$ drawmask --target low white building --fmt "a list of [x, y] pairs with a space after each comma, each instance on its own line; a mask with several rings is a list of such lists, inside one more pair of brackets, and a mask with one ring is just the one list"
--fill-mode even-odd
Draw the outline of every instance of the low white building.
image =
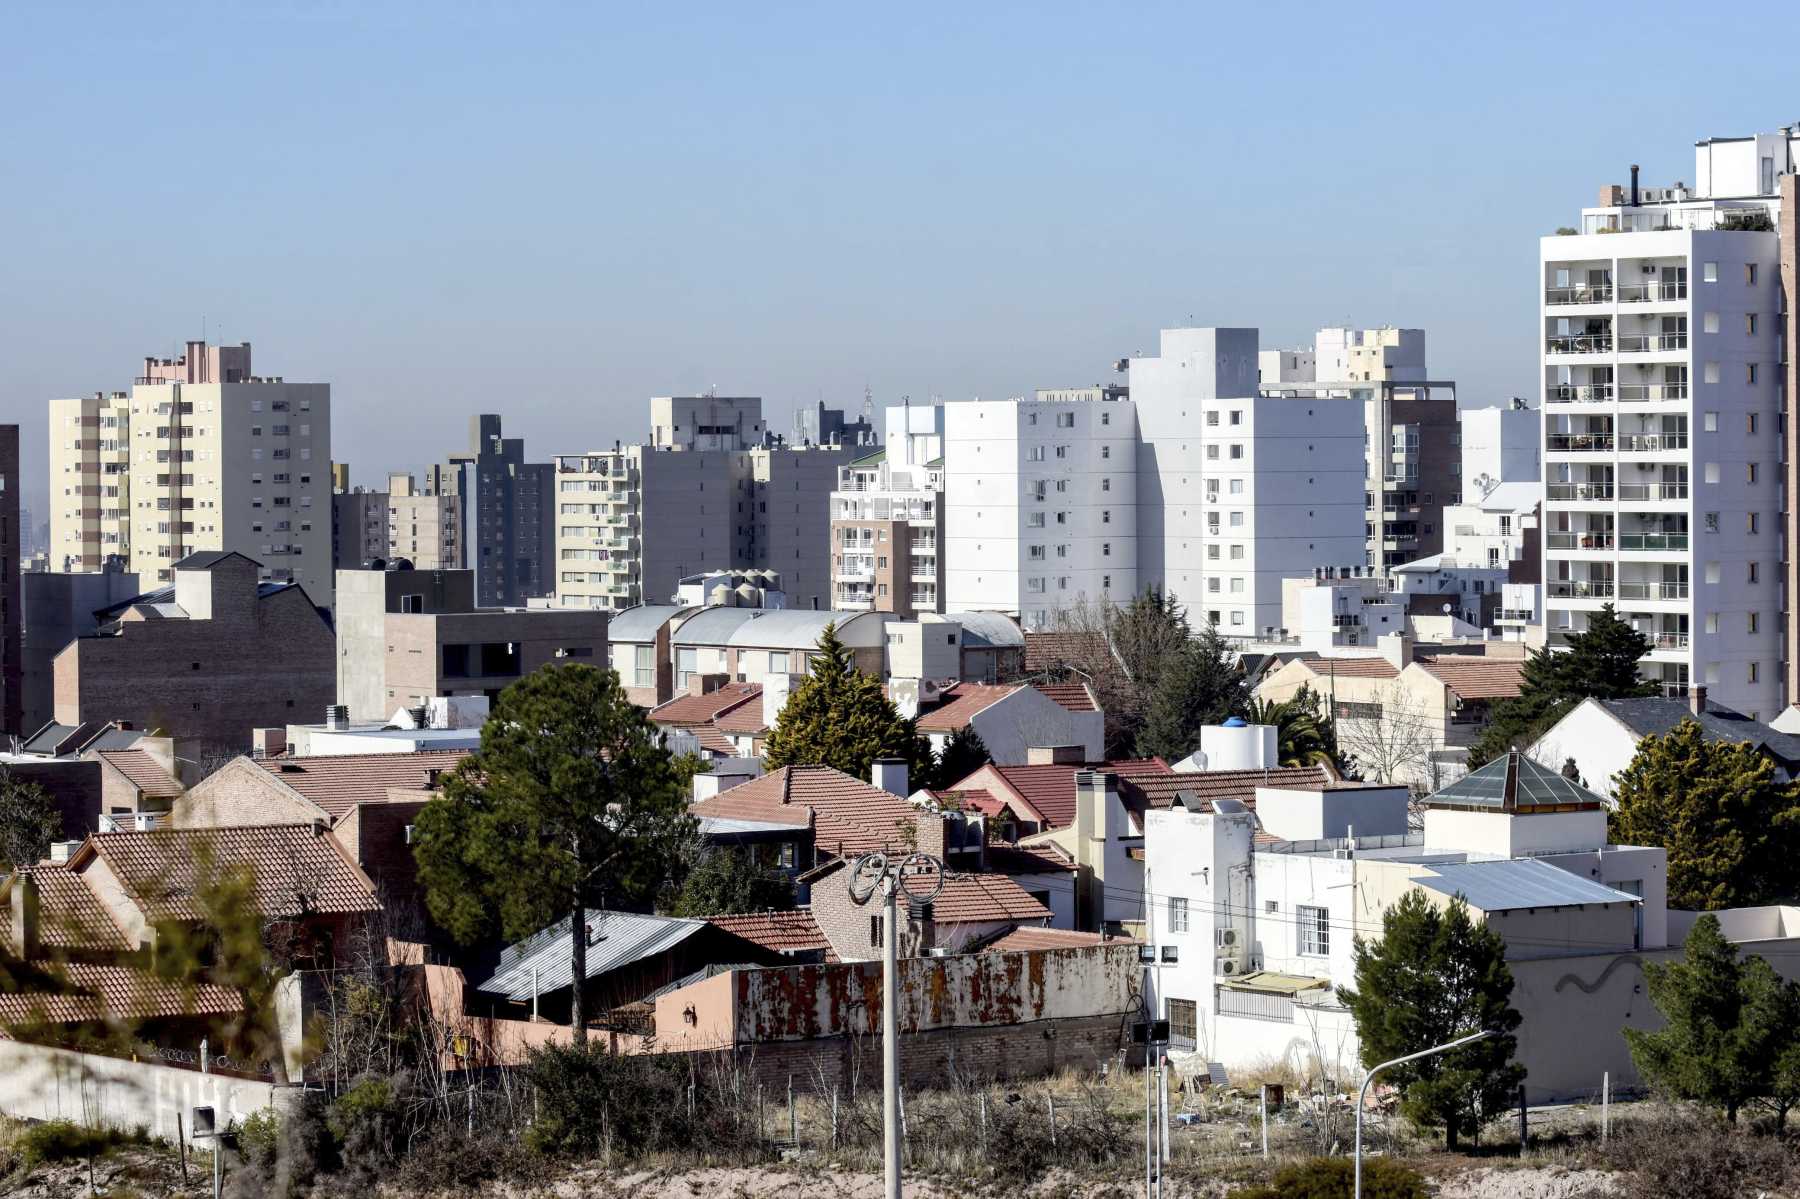
[[1446, 553], [1420, 559], [1390, 569], [1394, 593], [1409, 609], [1430, 612], [1436, 609], [1443, 614], [1455, 616], [1472, 625], [1483, 626], [1488, 623], [1486, 615], [1498, 607], [1509, 573], [1505, 566], [1490, 566], [1483, 562], [1472, 562]]
[[1293, 642], [1306, 651], [1321, 651], [1340, 646], [1374, 646], [1383, 635], [1407, 632], [1408, 627], [1405, 604], [1394, 595], [1390, 581], [1358, 569], [1349, 577], [1330, 576], [1322, 567], [1310, 578], [1289, 578], [1282, 580], [1282, 622], [1277, 636]]

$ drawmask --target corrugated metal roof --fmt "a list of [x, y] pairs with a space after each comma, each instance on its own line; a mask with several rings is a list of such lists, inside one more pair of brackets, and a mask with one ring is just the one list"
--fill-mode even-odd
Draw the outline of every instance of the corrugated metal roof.
[[833, 611], [815, 611], [804, 609], [787, 609], [765, 612], [753, 621], [737, 626], [731, 631], [727, 643], [733, 647], [792, 649], [811, 649], [816, 647], [827, 625], [835, 624], [840, 635], [851, 622], [861, 619], [870, 619], [883, 624], [895, 617], [888, 613]]
[[[586, 960], [586, 977], [591, 979], [662, 952], [677, 945], [706, 926], [706, 921], [610, 911], [592, 911], [585, 916], [589, 942]], [[572, 978], [570, 920], [566, 917], [529, 938], [505, 948], [493, 975], [476, 986], [479, 991], [523, 1002], [532, 999], [535, 967], [537, 994], [546, 994], [569, 986]]]
[[670, 642], [675, 645], [725, 646], [730, 640], [732, 633], [741, 625], [763, 614], [761, 609], [730, 607], [714, 607], [699, 611], [682, 622], [674, 631]]
[[622, 611], [611, 618], [608, 624], [608, 639], [610, 643], [629, 642], [648, 642], [653, 640], [658, 629], [683, 609], [673, 605], [640, 605]]
[[999, 612], [974, 611], [947, 614], [946, 619], [960, 623], [963, 631], [962, 641], [964, 648], [1001, 647], [1021, 647], [1025, 644], [1023, 631], [1011, 617]]
[[1434, 865], [1413, 879], [1418, 885], [1445, 895], [1462, 895], [1473, 909], [1488, 912], [1597, 904], [1636, 903], [1638, 898], [1538, 860], [1523, 858]]

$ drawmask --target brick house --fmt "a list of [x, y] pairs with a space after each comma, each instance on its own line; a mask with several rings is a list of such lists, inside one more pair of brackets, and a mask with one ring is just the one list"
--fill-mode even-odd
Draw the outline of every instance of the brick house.
[[[923, 915], [909, 919], [904, 909], [899, 913], [907, 931], [899, 952], [906, 957], [968, 952], [1022, 927], [1043, 929], [1052, 919], [1052, 910], [1025, 892], [1015, 880], [1003, 874], [952, 873], [944, 877], [942, 890]], [[858, 905], [849, 895], [850, 864], [839, 857], [803, 877], [810, 887], [810, 913], [839, 959], [845, 961], [873, 960], [883, 955], [885, 908], [878, 898]]]
[[66, 646], [53, 661], [55, 722], [72, 727], [102, 719], [198, 743], [202, 754], [238, 752], [250, 748], [253, 728], [281, 725], [322, 711], [335, 700], [334, 641], [331, 627], [300, 585], [258, 582], [259, 564], [239, 553], [211, 551], [189, 555], [173, 565], [174, 584], [106, 610], [104, 623]]

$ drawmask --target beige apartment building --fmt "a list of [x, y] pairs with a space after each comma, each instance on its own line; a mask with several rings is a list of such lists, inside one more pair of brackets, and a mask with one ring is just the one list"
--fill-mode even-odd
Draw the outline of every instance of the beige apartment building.
[[386, 512], [389, 558], [404, 558], [419, 569], [462, 569], [466, 567], [462, 539], [462, 496], [455, 494], [433, 495], [420, 490], [410, 474], [398, 473], [389, 475]]
[[222, 347], [191, 340], [178, 358], [146, 358], [130, 392], [51, 402], [50, 450], [52, 559], [72, 569], [98, 569], [107, 554], [118, 553], [147, 584], [171, 582], [174, 563], [194, 552], [229, 549], [255, 558], [269, 581], [300, 583], [314, 604], [332, 604], [330, 385], [293, 383], [253, 374], [250, 343]]

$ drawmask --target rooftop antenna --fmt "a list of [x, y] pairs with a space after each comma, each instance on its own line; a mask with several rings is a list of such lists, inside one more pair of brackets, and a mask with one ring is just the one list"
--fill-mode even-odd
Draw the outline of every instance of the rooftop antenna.
[[864, 419], [872, 422], [874, 404], [873, 406], [872, 389], [866, 382], [865, 386], [864, 399], [862, 414]]

